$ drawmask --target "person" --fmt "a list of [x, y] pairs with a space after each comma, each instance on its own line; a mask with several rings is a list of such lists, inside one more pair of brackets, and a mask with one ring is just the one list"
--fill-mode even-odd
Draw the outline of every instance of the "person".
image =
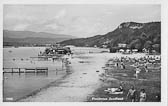
[[136, 70], [135, 76], [138, 80], [138, 74], [139, 74], [141, 70], [137, 65]]
[[117, 68], [119, 65], [117, 61], [116, 66]]
[[123, 88], [121, 84], [116, 91], [117, 92], [122, 92], [123, 90]]
[[145, 89], [141, 89], [139, 97], [140, 97], [140, 101], [139, 99], [140, 102], [145, 102], [146, 100], [146, 94]]
[[147, 63], [144, 63], [144, 67], [147, 74], [148, 72], [148, 70]]
[[125, 69], [125, 66], [123, 62], [121, 62], [121, 69]]
[[130, 88], [127, 94], [126, 99], [132, 102], [135, 102], [136, 98], [136, 91], [134, 87], [135, 86], [131, 86], [131, 90]]

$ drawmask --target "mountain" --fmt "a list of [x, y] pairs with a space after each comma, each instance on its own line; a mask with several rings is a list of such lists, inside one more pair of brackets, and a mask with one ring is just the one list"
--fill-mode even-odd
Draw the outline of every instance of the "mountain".
[[54, 43], [70, 39], [75, 38], [74, 36], [69, 35], [57, 34], [53, 34], [44, 32], [40, 32], [24, 31], [15, 31], [3, 30], [3, 44], [6, 45], [13, 45], [18, 44], [16, 45], [32, 44], [43, 44]]
[[23, 38], [32, 37], [47, 38], [76, 38], [74, 36], [61, 34], [55, 34], [43, 32], [39, 32], [25, 31], [15, 31], [3, 30], [3, 35], [4, 37], [13, 38]]
[[153, 22], [145, 23], [127, 22], [123, 22], [125, 23], [121, 23], [115, 30], [104, 35], [97, 35], [92, 37], [86, 38], [84, 38], [72, 39], [61, 42], [61, 44], [68, 45], [83, 46], [87, 46], [94, 47], [94, 45], [99, 46], [97, 47], [102, 47], [102, 45], [106, 45], [110, 48], [115, 47], [117, 47], [119, 43], [124, 43], [128, 45], [128, 48], [135, 48], [141, 51], [144, 48], [157, 48], [159, 52], [160, 51], [161, 45], [161, 22]]

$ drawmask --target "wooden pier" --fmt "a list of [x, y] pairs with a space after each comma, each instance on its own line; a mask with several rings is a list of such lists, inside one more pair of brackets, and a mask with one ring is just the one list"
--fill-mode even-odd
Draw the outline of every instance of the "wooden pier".
[[48, 67], [36, 67], [34, 68], [3, 68], [3, 73], [48, 73]]

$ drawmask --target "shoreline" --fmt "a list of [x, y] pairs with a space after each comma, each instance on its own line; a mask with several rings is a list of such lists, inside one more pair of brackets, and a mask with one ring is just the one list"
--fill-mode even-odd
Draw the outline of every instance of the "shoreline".
[[[101, 68], [105, 61], [104, 58], [99, 58], [97, 59], [97, 55], [95, 56], [92, 54], [88, 56], [88, 54], [86, 55], [78, 55], [81, 57], [76, 58], [71, 62], [73, 73], [72, 73], [61, 80], [59, 84], [58, 85], [57, 81], [52, 83], [51, 86], [49, 86], [45, 89], [35, 93], [35, 94], [29, 96], [21, 99], [20, 102], [25, 102], [36, 101], [34, 102], [41, 101], [45, 101], [47, 102], [52, 101], [50, 102], [56, 101], [61, 102], [61, 101], [65, 102], [72, 101], [87, 101], [87, 96], [93, 93], [95, 89], [97, 89], [100, 85], [99, 77], [99, 73], [101, 73]], [[93, 75], [95, 75], [95, 76], [93, 80]], [[48, 98], [46, 97], [50, 95], [50, 97]], [[97, 61], [97, 60], [99, 60], [101, 61]], [[100, 70], [97, 72], [96, 71]], [[82, 68], [83, 66], [83, 70]], [[96, 72], [97, 74], [96, 76]], [[52, 86], [53, 85], [55, 86]]]
[[[140, 89], [145, 89], [147, 93], [147, 100], [144, 102], [160, 102], [161, 88], [161, 78], [160, 80], [161, 69], [157, 67], [160, 67], [160, 63], [156, 63], [157, 65], [156, 67], [154, 63], [154, 67], [153, 65], [152, 69], [148, 69], [148, 73], [144, 72], [145, 71], [141, 66], [141, 70], [142, 72], [140, 73], [138, 78], [135, 78], [134, 73], [135, 67], [131, 65], [133, 64], [128, 63], [126, 66], [126, 69], [116, 69], [116, 67], [114, 64], [111, 68], [111, 66], [105, 66], [107, 73], [103, 73], [108, 75], [106, 76], [105, 74], [105, 80], [103, 76], [103, 78], [101, 86], [92, 93], [93, 94], [89, 96], [86, 102], [131, 102], [127, 98], [126, 96], [130, 88], [130, 86], [135, 86], [136, 91], [136, 95], [138, 96], [140, 92]], [[107, 89], [112, 88], [117, 88], [121, 85], [123, 88], [123, 92], [120, 94], [115, 94], [107, 92]], [[115, 63], [113, 60], [109, 59], [107, 63], [108, 64], [112, 61]], [[139, 98], [136, 98], [135, 102], [139, 102]]]
[[[65, 75], [61, 78], [46, 85], [46, 86], [36, 90], [31, 93], [30, 94], [16, 100], [15, 102], [95, 102], [94, 100], [98, 100], [98, 102], [105, 101], [107, 102], [112, 101], [118, 99], [122, 99], [123, 101], [122, 97], [114, 98], [116, 97], [110, 97], [106, 98], [102, 97], [95, 97], [103, 92], [99, 91], [108, 87], [103, 85], [107, 85], [109, 84], [102, 82], [100, 79], [100, 75], [105, 71], [101, 68], [106, 66], [107, 60], [108, 62], [111, 58], [118, 57], [126, 56], [135, 57], [143, 56], [146, 54], [144, 54], [124, 55], [115, 53], [116, 54], [108, 53], [89, 53], [91, 54], [86, 54], [76, 55], [71, 59], [71, 63], [70, 65], [72, 68], [71, 73]], [[117, 78], [113, 77], [110, 80], [114, 83], [115, 87], [117, 87], [119, 82], [120, 82]], [[93, 97], [93, 101], [88, 100], [91, 97]]]

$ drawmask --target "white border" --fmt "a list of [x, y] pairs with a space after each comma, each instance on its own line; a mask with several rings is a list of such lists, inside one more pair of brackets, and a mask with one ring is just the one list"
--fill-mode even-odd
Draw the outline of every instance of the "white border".
[[167, 67], [168, 66], [167, 59], [168, 61], [167, 55], [168, 51], [167, 47], [168, 33], [168, 1], [166, 0], [2, 0], [4, 1], [0, 1], [0, 36], [1, 34], [0, 43], [0, 67], [0, 68], [2, 72], [3, 57], [2, 41], [3, 29], [3, 4], [161, 4], [161, 29], [162, 43], [161, 41], [162, 48], [162, 52], [161, 50], [162, 56], [162, 63], [161, 85], [161, 97], [162, 101], [158, 103], [157, 102], [139, 103], [141, 102], [135, 103], [129, 103], [123, 102], [125, 103], [119, 102], [108, 102], [104, 103], [100, 102], [88, 102], [84, 103], [80, 102], [62, 102], [64, 103], [58, 102], [29, 102], [19, 103], [21, 102], [16, 103], [2, 102], [2, 73], [0, 75], [1, 80], [0, 85], [0, 104], [1, 106], [6, 105], [4, 106], [15, 105], [19, 106], [26, 105], [24, 106], [35, 105], [39, 105], [62, 106], [66, 106], [64, 105], [73, 106], [85, 105], [92, 106], [94, 105], [99, 106], [105, 105], [108, 106], [120, 106], [124, 105], [133, 106], [145, 106], [149, 105], [162, 106], [167, 106], [167, 102], [168, 98], [167, 97], [168, 95], [167, 90], [168, 86], [167, 77], [168, 72]]
[[148, 4], [159, 4], [163, 2], [165, 0], [3, 0], [2, 3], [4, 4], [8, 3], [6, 4], [105, 4], [103, 3], [107, 4], [109, 3], [112, 4], [145, 4], [143, 3]]

